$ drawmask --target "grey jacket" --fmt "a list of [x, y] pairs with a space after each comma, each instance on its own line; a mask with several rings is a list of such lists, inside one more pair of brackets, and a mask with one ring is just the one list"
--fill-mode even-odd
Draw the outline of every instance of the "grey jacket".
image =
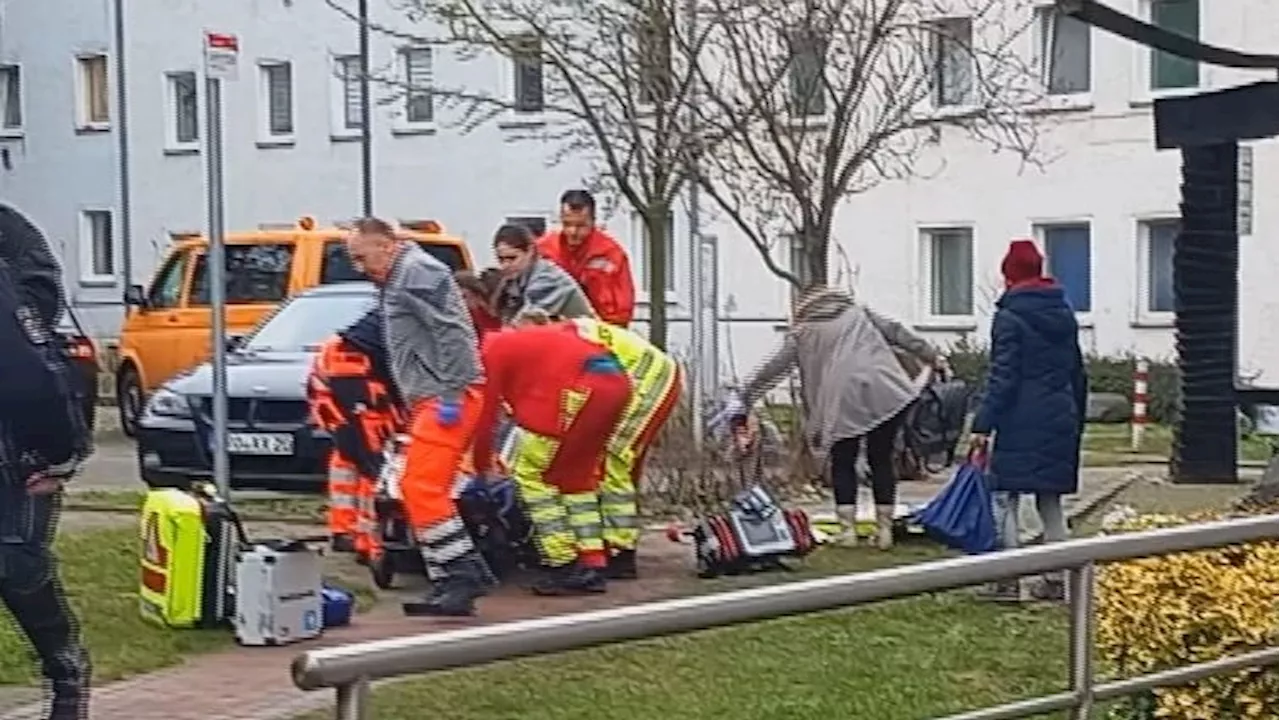
[[556, 264], [539, 256], [533, 260], [528, 269], [505, 283], [499, 297], [499, 315], [504, 323], [511, 323], [524, 310], [536, 308], [565, 319], [571, 319], [585, 317], [592, 318], [596, 317], [593, 307], [576, 280]]
[[381, 307], [389, 367], [399, 393], [409, 409], [424, 399], [437, 397], [455, 401], [465, 388], [483, 377], [474, 327], [450, 268], [412, 243], [404, 243], [392, 266], [381, 294]]
[[816, 455], [823, 458], [836, 441], [863, 436], [898, 413], [917, 398], [928, 375], [910, 376], [895, 353], [897, 349], [932, 366], [940, 354], [934, 346], [899, 323], [855, 303], [850, 295], [831, 292], [788, 332], [781, 345], [744, 384], [743, 401], [750, 407], [798, 366], [805, 411], [804, 433]]

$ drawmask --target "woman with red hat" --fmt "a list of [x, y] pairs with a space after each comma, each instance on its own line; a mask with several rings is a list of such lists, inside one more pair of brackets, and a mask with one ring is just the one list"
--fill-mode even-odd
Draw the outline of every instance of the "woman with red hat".
[[[1013, 240], [1000, 267], [1007, 287], [997, 302], [991, 329], [990, 360], [985, 395], [973, 423], [971, 445], [976, 452], [990, 448], [989, 484], [994, 492], [997, 526], [1004, 548], [1016, 547], [1019, 533], [1018, 510], [1022, 494], [1033, 494], [1044, 528], [1045, 542], [1066, 540], [1067, 531], [1061, 497], [1077, 491], [1081, 437], [1084, 425], [1087, 383], [1078, 337], [1079, 325], [1062, 287], [1043, 274], [1043, 257], [1032, 240]], [[1064, 589], [1061, 573], [1052, 573], [1031, 589], [1038, 599], [1063, 599]], [[1015, 579], [996, 584], [990, 591], [997, 599], [1020, 600], [1022, 584]]]

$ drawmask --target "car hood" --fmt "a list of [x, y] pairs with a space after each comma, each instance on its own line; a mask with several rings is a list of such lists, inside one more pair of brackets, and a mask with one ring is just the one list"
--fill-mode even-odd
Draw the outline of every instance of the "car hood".
[[[227, 358], [227, 379], [228, 397], [268, 397], [274, 399], [306, 399], [306, 381], [314, 357], [312, 353], [263, 352], [259, 353], [228, 353]], [[206, 362], [169, 381], [165, 386], [169, 390], [184, 395], [211, 395], [213, 384], [212, 364]]]

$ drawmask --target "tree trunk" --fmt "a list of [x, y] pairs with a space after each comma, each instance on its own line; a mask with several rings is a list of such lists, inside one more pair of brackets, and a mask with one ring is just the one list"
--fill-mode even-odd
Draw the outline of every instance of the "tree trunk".
[[645, 216], [646, 234], [648, 239], [646, 251], [647, 284], [649, 299], [649, 340], [655, 346], [665, 352], [667, 344], [667, 307], [666, 300], [668, 268], [673, 259], [668, 257], [669, 240], [668, 235], [669, 228], [667, 220], [669, 207], [652, 207]]
[[804, 277], [806, 288], [821, 285], [826, 285], [829, 281], [829, 234], [816, 229], [812, 229], [805, 233], [805, 251], [804, 255], [807, 265]]

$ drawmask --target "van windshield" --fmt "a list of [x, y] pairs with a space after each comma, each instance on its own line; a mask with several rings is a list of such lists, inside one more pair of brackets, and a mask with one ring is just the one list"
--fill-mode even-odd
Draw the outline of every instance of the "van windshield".
[[374, 294], [343, 293], [311, 295], [296, 297], [285, 304], [259, 327], [244, 343], [243, 350], [247, 352], [308, 352], [316, 349], [337, 331], [349, 326], [374, 306]]
[[[353, 267], [342, 241], [330, 241], [325, 244], [321, 267], [320, 284], [366, 280], [367, 278]], [[466, 269], [464, 258], [461, 250], [457, 245], [426, 242], [420, 242], [419, 247], [455, 271]]]

